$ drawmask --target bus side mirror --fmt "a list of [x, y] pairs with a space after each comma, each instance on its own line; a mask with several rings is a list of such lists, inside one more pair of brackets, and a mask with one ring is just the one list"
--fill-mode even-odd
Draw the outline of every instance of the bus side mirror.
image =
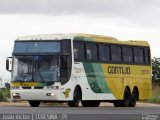
[[8, 57], [6, 60], [6, 70], [10, 72], [12, 71], [12, 57]]

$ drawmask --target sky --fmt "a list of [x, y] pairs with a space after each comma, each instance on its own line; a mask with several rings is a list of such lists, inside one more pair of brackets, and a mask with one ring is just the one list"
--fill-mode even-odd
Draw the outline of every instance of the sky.
[[159, 47], [160, 45], [160, 6], [160, 0], [0, 0], [0, 77], [9, 81], [10, 77], [10, 73], [5, 70], [5, 64], [6, 58], [12, 55], [14, 41], [17, 37], [35, 34], [41, 34], [64, 33], [85, 33], [112, 36], [120, 40], [144, 40], [148, 41], [151, 47], [152, 57], [160, 57]]

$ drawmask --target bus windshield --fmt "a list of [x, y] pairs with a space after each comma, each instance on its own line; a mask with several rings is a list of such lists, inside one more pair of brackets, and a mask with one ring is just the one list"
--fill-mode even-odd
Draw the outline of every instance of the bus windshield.
[[13, 53], [46, 53], [44, 52], [51, 53], [56, 53], [58, 52], [59, 54], [60, 50], [60, 44], [61, 44], [60, 42], [52, 41], [46, 42], [48, 41], [39, 42], [35, 42], [31, 41], [33, 42], [25, 41], [27, 42], [22, 41], [21, 43], [21, 41], [17, 41], [16, 43], [15, 41], [15, 45], [14, 48]]
[[60, 56], [56, 55], [49, 56], [49, 55], [44, 56], [44, 55], [42, 56], [14, 56], [13, 61], [13, 66], [12, 81], [23, 82], [28, 81], [28, 82], [32, 81], [41, 82], [47, 82], [60, 81], [60, 72], [59, 68], [60, 64]]

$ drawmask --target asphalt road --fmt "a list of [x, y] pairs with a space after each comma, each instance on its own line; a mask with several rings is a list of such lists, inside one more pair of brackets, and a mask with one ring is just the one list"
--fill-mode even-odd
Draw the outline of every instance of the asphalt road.
[[123, 108], [107, 107], [89, 108], [77, 107], [79, 108], [60, 107], [54, 107], [42, 106], [37, 108], [33, 108], [26, 106], [27, 107], [21, 106], [23, 107], [14, 106], [11, 106], [7, 107], [0, 107], [0, 120], [160, 120], [160, 107], [143, 107], [127, 108]]

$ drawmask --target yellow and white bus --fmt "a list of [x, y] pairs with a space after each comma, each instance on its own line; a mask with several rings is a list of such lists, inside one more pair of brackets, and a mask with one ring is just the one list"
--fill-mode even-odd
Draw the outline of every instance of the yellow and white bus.
[[[134, 107], [137, 100], [141, 100], [148, 99], [151, 93], [151, 57], [149, 44], [145, 41], [121, 41], [109, 36], [103, 36], [87, 34], [49, 34], [47, 35], [34, 35], [16, 38], [15, 42], [12, 57], [9, 57], [6, 62], [6, 69], [11, 72], [11, 96], [12, 100], [28, 100], [31, 107], [38, 107], [42, 101], [61, 102], [68, 102], [69, 106], [73, 107], [77, 107], [81, 101], [83, 107], [98, 107], [102, 101], [111, 102], [117, 107], [123, 106], [126, 107]], [[12, 59], [12, 66], [10, 66], [10, 59]]]

